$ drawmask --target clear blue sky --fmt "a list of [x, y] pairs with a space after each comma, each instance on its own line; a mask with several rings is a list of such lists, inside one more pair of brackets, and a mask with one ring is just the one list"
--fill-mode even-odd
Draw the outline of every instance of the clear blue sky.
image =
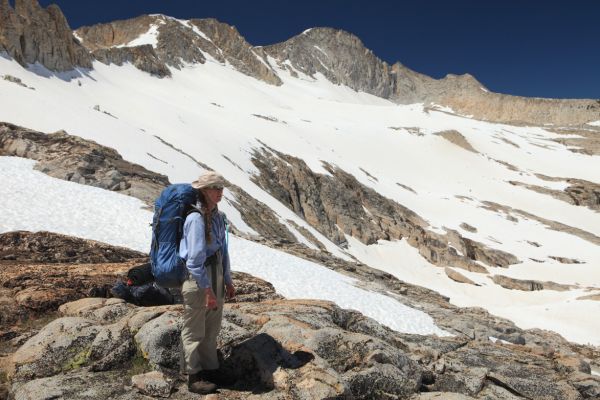
[[397, 61], [416, 71], [439, 79], [449, 73], [471, 73], [492, 91], [525, 96], [567, 98], [600, 98], [600, 0], [547, 1], [537, 0], [510, 0], [498, 1], [480, 0], [430, 1], [372, 0], [368, 1], [334, 0], [277, 1], [263, 0], [228, 1], [224, 0], [104, 0], [100, 1], [66, 0], [41, 0], [43, 7], [54, 2], [61, 7], [72, 28], [152, 13], [160, 13], [184, 19], [213, 17], [232, 25], [253, 45], [266, 45], [283, 41], [311, 27], [325, 26], [343, 29], [355, 34], [379, 57], [389, 63]]

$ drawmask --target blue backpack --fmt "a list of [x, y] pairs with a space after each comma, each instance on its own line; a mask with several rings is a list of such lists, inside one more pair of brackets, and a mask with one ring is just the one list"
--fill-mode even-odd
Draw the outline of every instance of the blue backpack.
[[179, 243], [182, 237], [185, 218], [190, 206], [195, 203], [197, 198], [196, 191], [188, 184], [173, 184], [164, 189], [156, 200], [152, 225], [152, 241], [150, 255], [152, 273], [157, 284], [163, 287], [172, 288], [181, 286], [186, 278], [186, 269], [184, 260], [179, 257]]

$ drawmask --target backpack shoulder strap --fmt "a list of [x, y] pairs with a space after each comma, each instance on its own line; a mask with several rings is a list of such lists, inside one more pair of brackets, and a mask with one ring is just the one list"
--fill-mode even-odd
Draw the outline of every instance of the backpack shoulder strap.
[[201, 211], [196, 205], [192, 204], [190, 204], [186, 209], [184, 215], [185, 213], [185, 217], [186, 217], [193, 213], [201, 213]]

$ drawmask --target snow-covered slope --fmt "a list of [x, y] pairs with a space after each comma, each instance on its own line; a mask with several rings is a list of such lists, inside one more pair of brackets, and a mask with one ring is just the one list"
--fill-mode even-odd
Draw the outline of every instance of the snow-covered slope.
[[[14, 157], [0, 157], [0, 175], [3, 183], [0, 187], [0, 195], [8, 210], [0, 223], [0, 232], [19, 230], [51, 230], [79, 237], [97, 240], [146, 252], [151, 239], [148, 226], [153, 214], [142, 209], [143, 204], [140, 200], [105, 190], [53, 178], [32, 169], [35, 161]], [[354, 285], [354, 280], [322, 266], [252, 242], [232, 236], [230, 244], [232, 250], [232, 270], [243, 271], [271, 282], [279, 293], [290, 299], [306, 298], [308, 293], [311, 298], [334, 301], [342, 307], [356, 310], [400, 332], [444, 336], [449, 335], [435, 325], [431, 317], [421, 311], [410, 308], [387, 296], [362, 289]]]
[[[0, 74], [18, 77], [35, 91], [0, 79], [0, 120], [47, 132], [62, 130], [119, 150], [125, 159], [168, 176], [172, 182], [192, 181], [202, 170], [192, 159], [168, 146], [166, 142], [221, 173], [252, 196], [269, 206], [302, 243], [310, 244], [287, 220], [309, 230], [335, 255], [347, 258], [351, 255], [376, 268], [383, 269], [408, 282], [430, 287], [462, 306], [481, 306], [524, 327], [552, 328], [570, 340], [600, 345], [597, 333], [600, 323], [584, 316], [598, 314], [600, 302], [575, 298], [600, 291], [600, 215], [592, 209], [567, 203], [508, 181], [514, 181], [560, 191], [567, 186], [566, 180], [548, 181], [535, 174], [600, 182], [600, 158], [574, 152], [554, 140], [562, 136], [538, 127], [493, 124], [454, 114], [451, 110], [420, 105], [398, 105], [377, 97], [332, 84], [317, 74], [315, 79], [298, 72], [298, 79], [285, 70], [277, 71], [284, 84], [276, 87], [242, 74], [229, 65], [219, 63], [206, 54], [207, 62], [172, 70], [172, 78], [158, 79], [127, 65], [120, 67], [94, 63], [94, 70], [59, 76], [34, 65], [29, 72], [13, 61], [0, 57]], [[323, 160], [355, 176], [360, 182], [413, 211], [426, 220], [431, 231], [455, 230], [466, 237], [515, 255], [522, 262], [507, 269], [489, 268], [491, 275], [499, 274], [521, 279], [532, 279], [579, 286], [571, 291], [520, 292], [499, 287], [487, 275], [463, 272], [482, 286], [463, 285], [448, 279], [441, 268], [431, 265], [404, 242], [381, 242], [367, 246], [349, 237], [349, 249], [340, 249], [250, 179], [258, 172], [252, 161], [253, 150], [264, 145], [302, 159], [317, 173], [328, 174], [322, 165]], [[238, 228], [252, 233], [230, 202], [223, 207]], [[457, 144], [438, 132], [457, 131], [473, 149], [469, 150]], [[64, 231], [63, 227], [43, 218], [28, 228]], [[551, 257], [577, 260], [580, 264], [563, 264]], [[577, 235], [555, 226], [579, 228]], [[138, 238], [121, 243], [138, 248]], [[88, 236], [104, 241], [105, 233]], [[15, 229], [12, 225], [2, 224], [2, 230]], [[100, 223], [99, 232], [108, 229]], [[8, 172], [2, 168], [3, 180]]]

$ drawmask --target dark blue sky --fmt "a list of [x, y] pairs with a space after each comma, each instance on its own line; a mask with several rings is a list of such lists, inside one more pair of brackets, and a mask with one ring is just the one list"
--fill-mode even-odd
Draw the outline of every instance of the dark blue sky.
[[416, 71], [438, 78], [451, 74], [471, 73], [492, 91], [525, 96], [567, 98], [600, 98], [600, 1], [592, 0], [551, 1], [533, 0], [508, 0], [500, 1], [482, 0], [428, 1], [372, 0], [368, 1], [334, 0], [277, 1], [263, 0], [230, 1], [224, 0], [104, 0], [100, 1], [66, 0], [41, 0], [43, 7], [54, 2], [62, 8], [72, 28], [120, 19], [125, 19], [147, 13], [160, 13], [184, 19], [212, 17], [235, 26], [252, 45], [264, 45], [280, 42], [311, 27], [326, 26], [343, 29], [355, 34], [380, 58], [390, 63], [397, 61]]

